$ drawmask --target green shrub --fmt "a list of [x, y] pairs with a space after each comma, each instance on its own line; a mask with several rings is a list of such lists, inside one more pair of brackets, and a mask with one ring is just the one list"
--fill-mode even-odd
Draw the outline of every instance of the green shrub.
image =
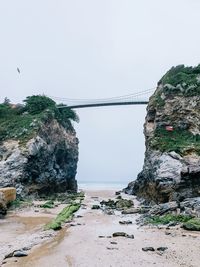
[[44, 95], [32, 95], [34, 96], [29, 96], [24, 100], [25, 104], [25, 111], [27, 111], [31, 114], [36, 114], [40, 113], [46, 109], [49, 108], [55, 107], [56, 105], [56, 104], [53, 100], [48, 97], [47, 97]]
[[58, 115], [58, 119], [64, 120], [69, 119], [74, 121], [79, 122], [79, 118], [75, 111], [69, 108], [65, 105], [63, 104], [59, 104], [58, 106], [57, 104]]
[[[195, 67], [186, 67], [183, 65], [179, 65], [171, 68], [161, 79], [158, 84], [160, 84], [164, 85], [164, 89], [164, 93], [167, 95], [174, 94], [179, 95], [183, 95], [187, 97], [191, 96], [200, 95], [200, 82], [198, 78], [200, 74], [200, 65], [199, 65]], [[165, 86], [166, 84], [170, 84], [172, 87]], [[180, 84], [182, 88], [178, 87]]]
[[0, 142], [9, 139], [19, 140], [20, 144], [25, 144], [28, 140], [35, 136], [42, 123], [48, 122], [52, 119], [55, 119], [67, 129], [73, 130], [70, 120], [74, 120], [78, 122], [78, 116], [74, 111], [69, 108], [58, 109], [55, 102], [51, 99], [45, 96], [35, 95], [27, 97], [24, 101], [26, 103], [25, 106], [21, 105], [12, 105], [8, 103], [0, 104]]

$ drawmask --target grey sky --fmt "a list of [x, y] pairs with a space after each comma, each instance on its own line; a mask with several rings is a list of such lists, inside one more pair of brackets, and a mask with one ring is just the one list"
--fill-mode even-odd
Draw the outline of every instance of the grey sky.
[[[200, 0], [194, 0], [103, 0], [99, 1], [95, 0], [28, 0], [0, 0], [0, 100], [7, 96], [14, 102], [20, 102], [28, 95], [43, 93], [52, 96], [79, 98], [102, 98], [127, 94], [154, 87], [162, 75], [173, 65], [184, 63], [188, 65], [197, 65], [200, 60], [200, 37], [199, 33], [200, 21]], [[78, 180], [131, 180], [141, 168], [143, 163], [144, 143], [142, 132], [142, 126], [145, 114], [145, 107], [120, 107], [82, 110], [78, 111], [81, 120], [80, 124], [76, 127], [80, 141], [80, 158], [78, 176]], [[17, 67], [21, 69], [21, 75], [16, 71]]]

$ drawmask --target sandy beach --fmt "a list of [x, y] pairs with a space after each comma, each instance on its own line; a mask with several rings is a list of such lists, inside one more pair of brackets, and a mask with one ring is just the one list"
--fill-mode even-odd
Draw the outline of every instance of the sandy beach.
[[[85, 192], [85, 198], [80, 209], [75, 215], [73, 222], [67, 224], [59, 231], [53, 232], [48, 230], [48, 234], [33, 245], [27, 256], [22, 258], [13, 257], [3, 260], [3, 266], [30, 267], [28, 266], [37, 267], [41, 266], [46, 267], [105, 267], [118, 267], [145, 266], [174, 267], [182, 266], [187, 267], [200, 267], [200, 258], [199, 254], [200, 248], [200, 232], [194, 232], [186, 231], [177, 226], [169, 229], [148, 226], [138, 227], [136, 220], [139, 215], [122, 215], [119, 211], [112, 215], [107, 215], [101, 210], [95, 210], [91, 209], [92, 205], [97, 204], [102, 200], [110, 198], [116, 198], [114, 190], [89, 190]], [[49, 221], [59, 210], [50, 211], [49, 213], [35, 212], [32, 210], [27, 210], [17, 214], [11, 214], [4, 220], [0, 222], [3, 226], [0, 236], [0, 245], [7, 248], [13, 244], [23, 235], [24, 241], [35, 235], [40, 236], [46, 232], [42, 230], [45, 223]], [[134, 235], [134, 239], [123, 237], [112, 237], [113, 232], [125, 232], [130, 235]], [[119, 220], [131, 220], [133, 224], [127, 225], [123, 225], [119, 224]], [[153, 247], [156, 251], [150, 251], [146, 252], [141, 249], [144, 247]], [[136, 197], [124, 195], [122, 196], [134, 200], [135, 205], [137, 205]], [[164, 252], [156, 250], [158, 247], [168, 247]], [[0, 253], [1, 257], [6, 252], [1, 249]], [[58, 210], [63, 207], [57, 207]]]

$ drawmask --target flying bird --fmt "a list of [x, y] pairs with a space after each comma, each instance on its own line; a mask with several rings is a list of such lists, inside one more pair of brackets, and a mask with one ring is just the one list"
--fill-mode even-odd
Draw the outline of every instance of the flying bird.
[[17, 68], [18, 73], [20, 74], [20, 70], [21, 69]]

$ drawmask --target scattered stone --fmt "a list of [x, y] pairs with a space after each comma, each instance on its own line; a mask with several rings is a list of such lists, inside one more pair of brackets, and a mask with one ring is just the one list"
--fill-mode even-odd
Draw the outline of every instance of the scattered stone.
[[165, 234], [166, 235], [171, 235], [171, 233], [166, 231]]
[[143, 247], [142, 250], [146, 252], [149, 251], [154, 251], [156, 250], [152, 247]]
[[127, 233], [126, 238], [134, 239], [134, 235], [128, 235]]
[[105, 214], [110, 215], [114, 215], [115, 214], [113, 210], [104, 210]]
[[162, 251], [163, 252], [169, 248], [167, 247], [159, 247], [158, 246], [157, 251]]
[[116, 191], [115, 194], [116, 195], [120, 195], [122, 193], [120, 191]]
[[107, 247], [108, 250], [118, 250], [118, 248], [114, 247]]
[[5, 201], [3, 192], [0, 192], [0, 214], [3, 218], [4, 214], [5, 216], [7, 212], [7, 208], [6, 201]]
[[119, 224], [125, 225], [132, 224], [132, 221], [128, 220], [126, 221], [119, 221]]
[[125, 237], [126, 235], [126, 233], [124, 232], [115, 232], [114, 234], [113, 232], [113, 237], [120, 237], [118, 236], [122, 237]]
[[39, 210], [34, 210], [34, 212], [39, 212]]
[[118, 243], [114, 241], [110, 241], [110, 244], [114, 244], [114, 245], [118, 244]]
[[82, 218], [84, 216], [80, 215], [76, 215], [76, 218]]
[[105, 238], [112, 238], [112, 236], [108, 236]]
[[94, 205], [90, 208], [93, 209], [100, 209], [100, 206], [98, 205]]
[[177, 223], [179, 222], [170, 222], [168, 225], [168, 227], [173, 227], [179, 224]]
[[115, 232], [114, 234], [113, 232], [113, 237], [124, 237], [132, 239], [134, 239], [134, 235], [130, 235], [124, 232]]
[[127, 209], [122, 211], [122, 214], [132, 214], [139, 213], [141, 209], [139, 208], [129, 208]]
[[116, 203], [116, 208], [119, 209], [126, 209], [131, 208], [134, 204], [132, 200], [123, 199], [119, 199]]
[[105, 236], [100, 235], [97, 237], [101, 238], [105, 238]]
[[31, 249], [31, 247], [29, 246], [24, 247], [22, 249], [23, 251], [27, 251]]
[[14, 257], [21, 257], [28, 256], [28, 253], [27, 252], [22, 250], [18, 250], [19, 251], [15, 251], [13, 254]]
[[104, 206], [115, 209], [116, 207], [116, 202], [113, 200], [110, 199], [107, 201], [104, 200], [100, 202], [101, 206]]

